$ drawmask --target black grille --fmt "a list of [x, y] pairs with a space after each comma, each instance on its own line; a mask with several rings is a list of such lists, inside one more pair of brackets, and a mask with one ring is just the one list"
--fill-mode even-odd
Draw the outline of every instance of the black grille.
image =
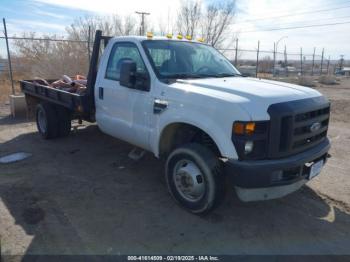
[[320, 143], [326, 138], [328, 128], [330, 112], [330, 103], [323, 97], [299, 100], [290, 102], [274, 104], [270, 106], [268, 111], [271, 118], [269, 153], [269, 158], [276, 158], [283, 157], [298, 153], [314, 146]]
[[[294, 126], [292, 134], [292, 151], [300, 149], [300, 148], [305, 149], [306, 147], [310, 147], [317, 143], [325, 137], [326, 137], [327, 133], [329, 118], [329, 105], [328, 107], [321, 109], [296, 115], [294, 119]], [[319, 129], [312, 131], [311, 126], [315, 124], [319, 124]]]

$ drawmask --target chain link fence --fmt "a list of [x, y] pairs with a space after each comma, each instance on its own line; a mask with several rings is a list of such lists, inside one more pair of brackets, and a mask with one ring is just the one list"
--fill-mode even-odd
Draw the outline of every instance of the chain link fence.
[[[0, 59], [0, 101], [7, 101], [9, 94], [19, 92], [19, 80], [37, 77], [52, 79], [58, 78], [64, 74], [68, 75], [87, 74], [93, 39], [83, 40], [51, 38], [38, 38], [33, 37], [8, 37], [9, 50], [11, 55], [11, 60], [4, 58]], [[313, 54], [303, 53], [302, 49], [297, 53], [289, 53], [286, 48], [282, 51], [277, 52], [272, 50], [260, 50], [259, 46], [254, 50], [238, 48], [238, 39], [232, 48], [222, 49], [219, 50], [235, 65], [242, 74], [249, 76], [281, 80], [283, 78], [299, 78], [305, 76], [319, 77], [321, 75], [335, 75], [343, 65], [339, 60], [332, 60], [323, 49], [321, 53], [314, 52]], [[10, 90], [12, 85], [9, 68], [9, 62], [12, 66], [12, 72], [14, 91]], [[0, 36], [0, 41], [5, 43], [5, 37]]]
[[338, 73], [341, 66], [339, 60], [332, 60], [330, 56], [326, 56], [324, 49], [319, 53], [314, 52], [313, 54], [305, 53], [304, 54], [301, 48], [299, 53], [289, 53], [286, 48], [282, 51], [277, 52], [272, 50], [260, 50], [258, 47], [254, 50], [237, 48], [235, 47], [231, 49], [219, 49], [236, 67], [241, 73], [249, 76], [270, 77], [268, 78], [279, 77], [306, 76], [333, 75]]
[[[73, 76], [78, 74], [85, 75], [87, 74], [92, 45], [92, 41], [76, 40], [53, 38], [14, 37], [8, 38], [8, 43], [10, 54], [10, 59], [0, 58], [0, 102], [7, 101], [10, 94], [15, 94], [20, 92], [19, 87], [19, 81], [25, 79], [32, 79], [36, 77], [48, 79], [59, 79], [63, 74]], [[0, 37], [0, 44], [5, 41], [5, 37]]]

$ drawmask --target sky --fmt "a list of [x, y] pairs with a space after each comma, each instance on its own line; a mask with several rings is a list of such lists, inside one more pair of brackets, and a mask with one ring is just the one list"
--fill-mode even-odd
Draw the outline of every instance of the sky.
[[[235, 21], [230, 30], [230, 38], [239, 37], [239, 48], [256, 50], [258, 41], [260, 41], [260, 50], [272, 51], [274, 42], [278, 42], [278, 51], [282, 52], [286, 44], [288, 53], [299, 53], [302, 46], [304, 54], [311, 54], [316, 46], [316, 53], [320, 55], [322, 48], [325, 48], [325, 57], [329, 56], [333, 59], [339, 59], [339, 55], [345, 55], [345, 59], [350, 59], [350, 1], [342, 0], [315, 0], [311, 1], [299, 0], [288, 1], [276, 0], [237, 0]], [[5, 18], [7, 22], [8, 35], [19, 35], [23, 32], [35, 32], [39, 34], [52, 34], [65, 35], [65, 28], [73, 22], [75, 18], [87, 15], [108, 15], [116, 13], [126, 16], [133, 15], [136, 19], [135, 11], [143, 11], [152, 13], [147, 18], [155, 29], [160, 23], [168, 25], [175, 20], [180, 4], [180, 0], [97, 0], [0, 0], [0, 16]], [[288, 30], [264, 31], [272, 29], [334, 23], [342, 23], [349, 22], [348, 24]], [[0, 38], [0, 56], [6, 56], [5, 41]], [[226, 43], [228, 48], [234, 47], [231, 41]], [[217, 0], [202, 0], [204, 4]], [[254, 56], [248, 52], [245, 56]], [[0, 36], [3, 36], [2, 30], [0, 30]]]

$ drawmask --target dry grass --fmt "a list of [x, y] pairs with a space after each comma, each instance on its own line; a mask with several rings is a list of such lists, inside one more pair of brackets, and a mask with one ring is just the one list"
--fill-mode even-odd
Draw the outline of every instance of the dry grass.
[[318, 80], [319, 82], [320, 83], [326, 85], [333, 85], [337, 84], [337, 80], [335, 76], [329, 75], [323, 75], [321, 76], [320, 76]]
[[300, 76], [298, 79], [298, 84], [303, 86], [310, 87], [315, 87], [316, 85], [314, 81], [314, 78], [309, 76]]
[[273, 75], [270, 73], [258, 73], [258, 78], [269, 79], [269, 80], [273, 80]]
[[[9, 95], [13, 94], [12, 93], [11, 83], [7, 75], [0, 75], [0, 104], [4, 104], [8, 102], [9, 100]], [[19, 79], [20, 80], [25, 78], [19, 74], [15, 74], [14, 77], [15, 81], [14, 82], [16, 94], [20, 93], [21, 92], [19, 83]]]

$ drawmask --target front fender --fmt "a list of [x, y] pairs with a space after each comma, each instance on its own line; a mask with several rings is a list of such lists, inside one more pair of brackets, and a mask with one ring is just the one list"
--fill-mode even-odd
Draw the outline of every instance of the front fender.
[[180, 110], [177, 108], [174, 113], [170, 110], [166, 110], [165, 112], [158, 116], [157, 122], [157, 127], [150, 139], [151, 145], [153, 149], [154, 154], [159, 158], [159, 153], [160, 143], [163, 131], [168, 125], [177, 123], [182, 124], [180, 123], [192, 125], [202, 130], [210, 136], [217, 146], [222, 156], [226, 158], [238, 159], [238, 156], [233, 144], [231, 138], [232, 123], [220, 124], [209, 117], [201, 113], [196, 112], [187, 110]]

